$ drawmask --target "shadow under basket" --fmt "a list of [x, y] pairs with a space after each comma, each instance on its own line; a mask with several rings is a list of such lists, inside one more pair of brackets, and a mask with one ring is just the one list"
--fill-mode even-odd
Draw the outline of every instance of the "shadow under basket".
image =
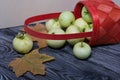
[[60, 35], [52, 34], [48, 34], [37, 32], [29, 28], [28, 25], [34, 22], [39, 21], [55, 18], [58, 18], [61, 12], [45, 14], [34, 16], [29, 18], [25, 20], [24, 26], [24, 30], [29, 34], [36, 37], [45, 39], [58, 40], [63, 40], [79, 38], [91, 37], [91, 39], [88, 43], [92, 46], [107, 44], [112, 44], [119, 43], [120, 41], [120, 7], [115, 4], [115, 3], [110, 0], [81, 0], [83, 1], [79, 1], [75, 6], [74, 10], [72, 11], [76, 19], [81, 17], [81, 10], [83, 6], [87, 6], [86, 7], [90, 13], [92, 17], [93, 25], [93, 31], [89, 32], [78, 33], [72, 34], [58, 34]]

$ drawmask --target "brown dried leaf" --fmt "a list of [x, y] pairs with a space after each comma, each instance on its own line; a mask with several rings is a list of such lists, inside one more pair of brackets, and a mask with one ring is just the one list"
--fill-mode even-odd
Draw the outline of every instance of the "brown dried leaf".
[[[43, 55], [43, 53], [39, 53], [38, 50], [40, 49], [36, 49], [30, 52], [30, 53], [25, 55], [24, 58], [31, 59], [37, 58], [38, 59], [42, 62], [42, 63], [50, 61], [55, 59], [55, 58], [44, 53]], [[34, 60], [32, 60], [32, 61], [33, 61]]]
[[43, 75], [45, 75], [45, 65], [44, 67], [43, 62], [54, 60], [55, 58], [51, 56], [44, 54], [40, 54], [38, 51], [38, 49], [36, 49], [30, 52], [31, 53], [26, 54], [21, 58], [17, 58], [10, 62], [9, 66], [13, 68], [13, 70], [15, 73], [17, 77], [21, 76], [27, 72], [30, 72], [34, 75], [38, 74]]
[[[47, 47], [47, 44], [46, 39], [43, 39], [35, 37], [30, 35], [32, 39], [32, 40], [37, 42], [39, 48], [43, 48]], [[35, 26], [29, 27], [31, 29], [35, 31], [43, 33], [47, 33], [47, 31], [44, 25], [42, 24], [37, 23]], [[24, 31], [24, 29], [21, 30]]]
[[39, 59], [44, 63], [55, 59], [55, 58], [50, 56], [46, 54], [41, 54], [41, 57]]
[[42, 24], [38, 23], [35, 23], [37, 24], [33, 27], [28, 27], [36, 31], [44, 33], [47, 33], [46, 27]]
[[31, 36], [33, 41], [37, 42], [38, 47], [40, 48], [44, 48], [48, 46], [47, 43], [46, 39], [42, 39], [32, 36]]

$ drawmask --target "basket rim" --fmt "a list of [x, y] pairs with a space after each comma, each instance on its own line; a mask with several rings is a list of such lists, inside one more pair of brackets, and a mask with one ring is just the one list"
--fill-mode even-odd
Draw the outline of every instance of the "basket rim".
[[77, 11], [81, 9], [80, 6], [81, 4], [83, 8], [84, 5], [86, 8], [87, 8], [91, 15], [92, 19], [93, 23], [92, 21], [93, 25], [93, 31], [91, 32], [93, 32], [91, 36], [91, 40], [90, 40], [89, 44], [93, 44], [98, 40], [100, 32], [100, 23], [99, 16], [97, 10], [94, 5], [91, 4], [91, 1], [87, 0], [81, 0], [83, 1], [79, 1], [76, 5], [75, 10], [76, 12], [75, 13], [79, 12]]
[[77, 38], [90, 37], [92, 35], [92, 31], [90, 32], [75, 33], [73, 34], [74, 33], [71, 34], [49, 34], [37, 32], [31, 29], [30, 29], [28, 25], [31, 23], [38, 21], [43, 20], [54, 18], [58, 18], [58, 17], [61, 12], [57, 12], [59, 13], [52, 13], [39, 15], [31, 17], [25, 20], [24, 26], [24, 30], [29, 34], [36, 37], [45, 39], [58, 40], [62, 40], [73, 39]]

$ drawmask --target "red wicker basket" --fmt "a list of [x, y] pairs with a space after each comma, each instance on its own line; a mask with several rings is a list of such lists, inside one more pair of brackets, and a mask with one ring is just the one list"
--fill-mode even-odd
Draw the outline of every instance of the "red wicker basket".
[[93, 23], [93, 31], [89, 32], [78, 33], [74, 34], [62, 34], [56, 35], [50, 34], [46, 34], [34, 31], [28, 27], [29, 24], [33, 22], [49, 19], [54, 18], [58, 18], [58, 17], [61, 12], [55, 13], [45, 14], [31, 17], [25, 20], [24, 26], [24, 30], [29, 34], [33, 36], [46, 39], [61, 40], [72, 39], [76, 38], [91, 37], [91, 41], [90, 39], [89, 43], [91, 46], [107, 44], [112, 44], [119, 43], [120, 41], [120, 7], [115, 4], [115, 3], [110, 0], [83, 0], [79, 2], [78, 2], [75, 7], [73, 11], [74, 15], [75, 15], [76, 19], [80, 17], [81, 17], [81, 10], [83, 6], [86, 6], [92, 17]]

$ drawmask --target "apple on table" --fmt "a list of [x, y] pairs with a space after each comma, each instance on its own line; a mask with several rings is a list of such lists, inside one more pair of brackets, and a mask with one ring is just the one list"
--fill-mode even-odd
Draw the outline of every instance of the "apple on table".
[[75, 44], [73, 48], [73, 53], [75, 56], [76, 57], [79, 59], [87, 59], [91, 54], [91, 49], [90, 45], [84, 42], [79, 42]]
[[26, 54], [27, 53], [33, 48], [33, 42], [31, 38], [28, 34], [19, 32], [13, 40], [12, 45], [13, 43], [13, 48], [18, 52], [22, 54]]

